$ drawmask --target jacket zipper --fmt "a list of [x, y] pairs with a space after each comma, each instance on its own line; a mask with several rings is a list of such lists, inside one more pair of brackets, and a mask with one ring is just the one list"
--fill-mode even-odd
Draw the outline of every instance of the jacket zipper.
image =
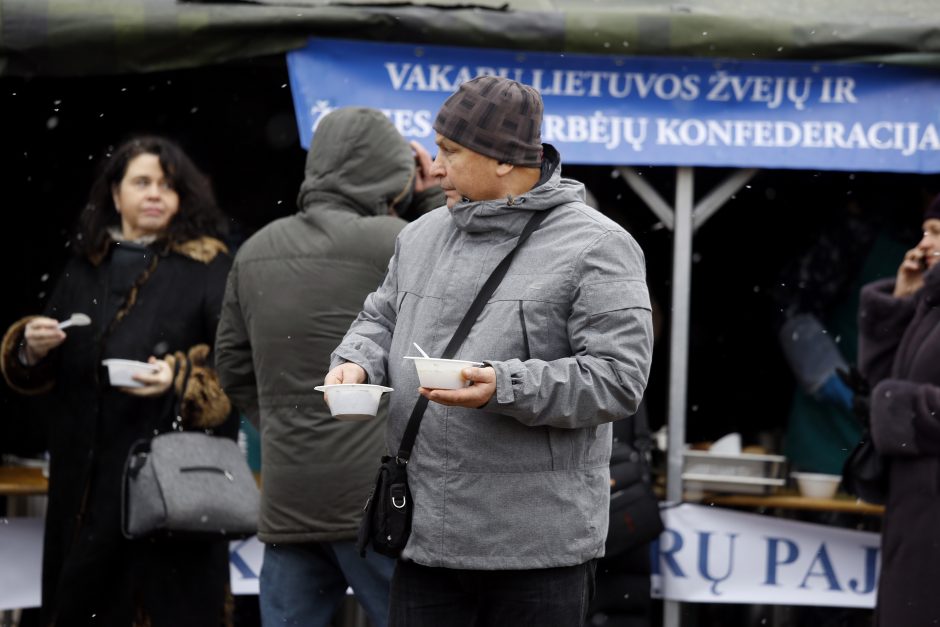
[[531, 358], [527, 329], [524, 313], [523, 305], [523, 301], [520, 299], [518, 309], [522, 332], [522, 340], [523, 340], [525, 360], [527, 360]]
[[188, 467], [179, 468], [181, 473], [194, 472], [210, 472], [224, 475], [228, 480], [234, 482], [234, 477], [232, 473], [227, 470], [220, 468], [208, 466], [192, 466]]

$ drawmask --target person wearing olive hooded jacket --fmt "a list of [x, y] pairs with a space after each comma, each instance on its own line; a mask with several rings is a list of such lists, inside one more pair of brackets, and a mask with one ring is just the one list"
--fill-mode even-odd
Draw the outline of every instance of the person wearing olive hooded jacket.
[[354, 540], [374, 475], [374, 463], [384, 450], [384, 410], [376, 421], [340, 422], [332, 418], [321, 394], [313, 388], [323, 383], [331, 352], [357, 314], [366, 295], [382, 280], [398, 233], [407, 223], [395, 215], [421, 211], [425, 203], [435, 207], [441, 200], [440, 187], [424, 174], [430, 169], [430, 157], [421, 147], [411, 147], [381, 111], [346, 107], [325, 115], [319, 122], [307, 157], [305, 177], [298, 196], [299, 213], [268, 224], [241, 246], [230, 273], [217, 338], [217, 366], [222, 383], [230, 398], [260, 428], [262, 453], [262, 500], [258, 537], [266, 544], [259, 588], [263, 624], [327, 626], [350, 585], [376, 627], [386, 625], [388, 586], [393, 567], [392, 561], [371, 552], [364, 561], [355, 551]]

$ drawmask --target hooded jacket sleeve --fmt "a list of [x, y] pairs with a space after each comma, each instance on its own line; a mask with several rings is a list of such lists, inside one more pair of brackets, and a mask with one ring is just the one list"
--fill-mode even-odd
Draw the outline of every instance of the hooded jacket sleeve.
[[637, 410], [647, 383], [651, 361], [653, 338], [650, 300], [645, 281], [645, 263], [642, 252], [631, 236], [625, 232], [612, 230], [604, 233], [582, 251], [576, 265], [575, 282], [567, 330], [573, 356], [551, 361], [514, 359], [489, 363], [496, 371], [498, 390], [485, 409], [514, 417], [525, 425], [548, 425], [565, 428], [576, 428], [608, 422], [631, 415]]
[[367, 296], [362, 310], [350, 327], [340, 344], [331, 355], [331, 369], [345, 362], [351, 362], [360, 366], [365, 370], [368, 382], [374, 384], [384, 384], [387, 380], [387, 360], [397, 319], [397, 262], [399, 255], [399, 242], [396, 241], [395, 254], [391, 257], [385, 277], [378, 289]]
[[221, 384], [226, 393], [235, 405], [242, 411], [257, 429], [260, 425], [260, 418], [256, 377], [253, 366], [251, 342], [246, 326], [238, 293], [238, 266], [236, 262], [229, 274], [227, 281], [216, 338], [216, 366]]

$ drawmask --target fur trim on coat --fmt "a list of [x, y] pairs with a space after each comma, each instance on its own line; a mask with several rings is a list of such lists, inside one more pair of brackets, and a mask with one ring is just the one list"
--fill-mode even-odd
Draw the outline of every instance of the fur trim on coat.
[[51, 359], [44, 359], [32, 366], [23, 364], [19, 358], [19, 352], [24, 340], [25, 328], [29, 321], [38, 316], [27, 316], [17, 321], [10, 326], [3, 338], [0, 347], [0, 368], [4, 378], [11, 389], [25, 395], [38, 395], [50, 391], [54, 385], [54, 370]]
[[[210, 348], [205, 344], [199, 344], [189, 349], [188, 354], [184, 355], [181, 351], [166, 355], [164, 359], [177, 374], [173, 384], [175, 392], [182, 397], [180, 411], [184, 427], [190, 429], [209, 429], [220, 425], [226, 420], [231, 410], [231, 403], [222, 388], [215, 370], [207, 365]], [[183, 390], [187, 361], [190, 367], [190, 374]], [[177, 363], [181, 364], [177, 372]]]
[[171, 245], [171, 250], [200, 262], [208, 264], [219, 254], [229, 252], [227, 247], [223, 242], [211, 237], [205, 236], [199, 238], [176, 244]]

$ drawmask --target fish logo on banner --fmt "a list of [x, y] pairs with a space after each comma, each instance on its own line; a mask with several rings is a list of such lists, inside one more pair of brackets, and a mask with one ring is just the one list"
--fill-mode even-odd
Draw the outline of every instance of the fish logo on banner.
[[336, 109], [336, 107], [330, 106], [329, 100], [317, 100], [313, 107], [311, 107], [310, 114], [313, 120], [312, 129], [315, 132], [321, 120], [327, 115]]

